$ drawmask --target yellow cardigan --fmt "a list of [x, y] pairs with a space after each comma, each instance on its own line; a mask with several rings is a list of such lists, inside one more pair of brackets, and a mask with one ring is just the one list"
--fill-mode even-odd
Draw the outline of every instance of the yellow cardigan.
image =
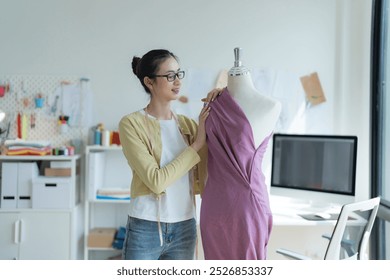
[[[160, 128], [158, 120], [147, 118], [140, 112], [135, 112], [123, 117], [119, 123], [119, 135], [124, 154], [132, 171], [133, 175], [131, 186], [131, 196], [132, 198], [153, 193], [157, 195], [164, 193], [166, 188], [189, 171], [193, 170], [192, 174], [195, 194], [201, 194], [203, 191], [207, 174], [207, 149], [206, 145], [198, 152], [189, 146], [175, 159], [163, 167], [160, 167], [160, 162], [162, 149]], [[193, 143], [196, 137], [197, 129], [197, 125], [195, 121], [182, 115], [176, 115], [183, 134], [187, 139], [189, 144]], [[148, 127], [149, 127], [153, 145], [153, 153], [148, 136]]]

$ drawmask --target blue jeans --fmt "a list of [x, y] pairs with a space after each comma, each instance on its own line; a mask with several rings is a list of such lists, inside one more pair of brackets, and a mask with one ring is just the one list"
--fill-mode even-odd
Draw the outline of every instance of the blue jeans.
[[126, 235], [122, 251], [122, 259], [129, 260], [190, 260], [194, 259], [194, 254], [197, 235], [195, 218], [186, 221], [174, 223], [165, 223], [161, 222], [163, 245], [161, 246], [157, 222], [150, 221], [129, 217], [127, 222], [126, 231]]

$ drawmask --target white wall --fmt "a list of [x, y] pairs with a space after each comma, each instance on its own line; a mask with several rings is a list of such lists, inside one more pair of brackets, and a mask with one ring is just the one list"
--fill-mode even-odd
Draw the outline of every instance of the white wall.
[[349, 134], [358, 136], [358, 156], [356, 180], [357, 180], [357, 189], [356, 200], [360, 200], [368, 198], [370, 194], [370, 141], [369, 137], [370, 129], [370, 85], [371, 31], [371, 21], [372, 1], [368, 0], [344, 0], [339, 2], [339, 18], [338, 55], [337, 59], [339, 63], [336, 67], [336, 81], [335, 101], [335, 133]]
[[357, 198], [368, 197], [369, 171], [369, 77], [371, 0], [242, 0], [238, 1], [226, 0], [213, 1], [207, 0], [186, 1], [176, 0], [155, 1], [151, 0], [116, 0], [110, 1], [80, 0], [0, 0], [2, 14], [0, 18], [0, 75], [17, 74], [87, 75], [91, 80], [94, 93], [95, 123], [103, 122], [108, 129], [116, 129], [118, 121], [123, 115], [143, 107], [147, 101], [147, 96], [132, 73], [130, 63], [133, 55], [141, 55], [153, 48], [168, 48], [179, 56], [183, 68], [203, 69], [218, 72], [234, 65], [233, 48], [243, 47], [245, 65], [250, 68], [267, 68], [290, 71], [303, 76], [317, 70], [327, 97], [326, 116], [322, 116], [323, 125], [339, 134], [353, 134], [359, 136], [359, 148]]

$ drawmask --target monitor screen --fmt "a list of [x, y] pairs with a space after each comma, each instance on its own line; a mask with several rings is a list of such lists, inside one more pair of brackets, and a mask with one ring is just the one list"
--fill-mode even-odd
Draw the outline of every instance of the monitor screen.
[[355, 194], [355, 184], [357, 149], [357, 136], [311, 135], [277, 134], [273, 134], [271, 182], [271, 186], [294, 189], [340, 194], [354, 196]]

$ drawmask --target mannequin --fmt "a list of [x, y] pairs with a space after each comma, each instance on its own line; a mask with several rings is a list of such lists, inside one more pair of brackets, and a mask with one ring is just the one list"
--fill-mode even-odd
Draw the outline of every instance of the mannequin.
[[235, 65], [228, 73], [227, 87], [222, 94], [210, 103], [211, 110], [206, 125], [206, 129], [208, 148], [208, 177], [202, 197], [200, 220], [201, 233], [205, 259], [222, 260], [230, 259], [237, 260], [261, 260], [267, 258], [267, 246], [273, 223], [266, 182], [262, 169], [262, 162], [282, 107], [279, 102], [258, 93], [254, 86], [248, 70], [241, 63], [239, 59], [239, 49], [235, 49], [236, 60]]
[[261, 94], [255, 89], [249, 70], [245, 67], [241, 65], [240, 54], [241, 49], [237, 48], [235, 50], [235, 65], [228, 73], [227, 90], [228, 88], [229, 93], [235, 100], [245, 114], [251, 126], [256, 147], [258, 147], [265, 138], [271, 134], [274, 129], [281, 112], [281, 103], [278, 101]]

